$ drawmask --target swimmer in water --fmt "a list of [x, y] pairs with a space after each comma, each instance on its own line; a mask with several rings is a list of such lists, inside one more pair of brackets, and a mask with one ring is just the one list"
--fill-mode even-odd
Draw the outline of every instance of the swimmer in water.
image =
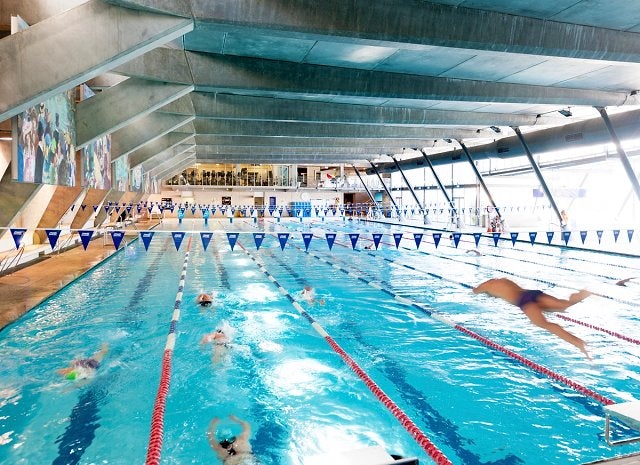
[[201, 292], [196, 299], [197, 303], [203, 308], [210, 307], [213, 303], [213, 298], [210, 294], [202, 293]]
[[108, 344], [104, 343], [99, 351], [94, 354], [89, 358], [85, 359], [77, 359], [72, 361], [68, 367], [56, 371], [68, 380], [77, 380], [91, 378], [94, 376], [102, 361], [106, 355], [109, 349]]
[[[315, 291], [311, 286], [307, 285], [305, 285], [303, 289], [300, 293], [302, 298], [308, 303], [312, 305], [316, 304], [316, 296]], [[324, 299], [321, 299], [317, 301], [321, 304], [319, 305], [324, 305]]]
[[217, 364], [221, 361], [223, 357], [227, 352], [230, 347], [230, 339], [228, 335], [221, 329], [216, 329], [215, 331], [204, 335], [200, 342], [200, 346], [204, 346], [208, 344], [212, 344], [213, 348], [212, 363]]
[[223, 464], [228, 465], [260, 465], [260, 462], [253, 453], [249, 438], [251, 434], [251, 429], [249, 423], [240, 419], [233, 415], [229, 415], [229, 419], [242, 427], [241, 433], [237, 436], [231, 436], [218, 441], [215, 431], [219, 422], [219, 418], [215, 417], [211, 420], [209, 428], [207, 433], [208, 435], [209, 444]]
[[578, 348], [590, 359], [585, 342], [567, 331], [557, 324], [548, 321], [544, 316], [544, 312], [564, 312], [567, 308], [580, 302], [592, 294], [586, 290], [581, 290], [570, 295], [569, 299], [558, 299], [539, 290], [526, 290], [507, 278], [491, 279], [482, 283], [473, 289], [473, 294], [484, 293], [494, 297], [500, 298], [520, 308], [533, 324], [547, 330]]

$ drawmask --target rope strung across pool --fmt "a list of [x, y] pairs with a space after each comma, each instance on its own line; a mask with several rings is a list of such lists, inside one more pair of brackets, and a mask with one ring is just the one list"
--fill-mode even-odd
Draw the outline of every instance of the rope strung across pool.
[[324, 338], [327, 342], [341, 357], [345, 362], [363, 381], [370, 390], [400, 422], [421, 447], [434, 461], [437, 465], [451, 465], [452, 463], [422, 431], [418, 427], [382, 390], [367, 374], [335, 341], [313, 318], [309, 313], [305, 311], [302, 307], [290, 293], [278, 283], [276, 279], [268, 271], [255, 257], [251, 255], [243, 245], [239, 244], [242, 249], [267, 277], [279, 290], [282, 294], [286, 296], [299, 313], [309, 321], [318, 334]]
[[152, 414], [151, 429], [146, 461], [146, 465], [159, 465], [163, 441], [164, 425], [164, 416], [171, 375], [171, 365], [173, 352], [175, 344], [176, 330], [180, 315], [180, 309], [189, 258], [191, 242], [191, 235], [188, 241], [181, 275], [177, 293], [171, 322], [163, 356], [160, 380], [159, 386]]
[[[585, 322], [557, 313], [554, 316], [579, 325], [605, 333], [625, 341], [635, 344], [640, 345], [640, 340], [625, 335], [619, 332]], [[466, 283], [458, 281], [399, 262], [390, 258], [377, 255], [371, 252], [367, 252], [367, 255], [383, 260], [389, 263], [415, 271], [423, 273], [429, 276], [461, 286], [469, 289], [474, 287]], [[630, 305], [635, 305], [634, 303], [621, 299], [616, 298], [599, 293], [594, 293], [594, 295], [611, 300]], [[459, 260], [444, 256], [437, 256], [440, 258], [481, 268], [480, 265]], [[534, 277], [529, 277], [528, 279], [554, 286], [557, 284], [550, 281]], [[349, 249], [349, 246], [336, 241], [335, 244]], [[417, 251], [418, 253], [432, 256], [432, 254], [424, 251]], [[516, 276], [516, 274], [502, 271], [504, 273]], [[386, 243], [388, 246], [393, 244]], [[360, 252], [360, 250], [354, 249], [356, 251]]]
[[610, 405], [616, 402], [564, 376], [557, 373], [552, 370], [534, 362], [521, 355], [494, 342], [489, 339], [462, 326], [435, 312], [431, 309], [419, 303], [407, 298], [398, 295], [390, 290], [383, 288], [380, 284], [367, 279], [358, 274], [344, 268], [336, 264], [296, 246], [300, 250], [315, 258], [352, 277], [356, 278], [374, 288], [382, 291], [393, 297], [397, 301], [401, 303], [415, 308], [437, 320], [479, 341], [491, 348], [499, 351], [518, 361], [524, 365], [548, 377], [564, 384], [580, 393], [592, 398], [604, 405]]

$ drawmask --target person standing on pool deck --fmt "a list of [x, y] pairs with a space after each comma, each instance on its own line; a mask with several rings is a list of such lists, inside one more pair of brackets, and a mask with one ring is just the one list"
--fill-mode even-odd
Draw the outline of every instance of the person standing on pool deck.
[[548, 321], [542, 312], [563, 312], [569, 307], [587, 298], [592, 293], [586, 290], [581, 290], [570, 295], [569, 299], [558, 299], [539, 290], [528, 290], [522, 288], [514, 282], [506, 278], [499, 278], [485, 281], [473, 289], [474, 294], [485, 293], [494, 297], [500, 298], [520, 308], [533, 324], [547, 330], [578, 348], [590, 359], [585, 342], [567, 331], [559, 325]]

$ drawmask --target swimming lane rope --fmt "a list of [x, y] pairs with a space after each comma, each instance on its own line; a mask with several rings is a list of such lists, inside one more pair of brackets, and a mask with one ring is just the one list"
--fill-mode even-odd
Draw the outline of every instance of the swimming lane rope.
[[477, 340], [487, 346], [491, 348], [499, 351], [521, 363], [527, 367], [544, 375], [551, 379], [562, 383], [574, 390], [599, 402], [604, 405], [611, 405], [616, 402], [542, 365], [532, 361], [521, 355], [473, 331], [468, 329], [437, 313], [430, 308], [412, 300], [401, 296], [381, 286], [381, 284], [367, 279], [357, 273], [353, 272], [312, 253], [307, 251], [296, 245], [297, 249], [330, 266], [354, 278], [359, 280], [372, 287], [386, 293], [400, 303], [417, 309], [440, 322], [457, 330]]
[[[612, 336], [631, 343], [640, 345], [640, 340], [609, 329], [588, 323], [572, 318], [555, 311], [554, 316], [573, 323], [608, 334]], [[430, 276], [468, 288], [473, 288], [469, 284], [457, 281], [446, 277], [395, 261], [386, 257], [381, 257], [369, 251], [369, 255], [411, 270], [420, 272]], [[430, 253], [418, 250], [417, 252], [424, 255], [433, 256], [458, 263], [474, 266], [477, 268], [485, 268], [480, 265], [439, 255], [434, 255]], [[502, 272], [510, 275], [530, 279], [534, 281], [553, 286], [557, 286], [559, 284], [534, 277], [525, 277], [511, 272], [503, 271]], [[609, 296], [601, 293], [593, 293], [594, 295], [628, 305], [635, 306], [634, 302]], [[348, 248], [350, 246], [336, 241], [335, 244]], [[380, 242], [390, 246], [394, 245], [386, 242]], [[371, 241], [371, 239], [365, 238], [367, 240]], [[411, 249], [404, 247], [408, 250], [412, 250]]]
[[177, 293], [172, 317], [163, 356], [160, 381], [152, 414], [151, 428], [146, 461], [145, 465], [159, 465], [163, 441], [164, 425], [164, 416], [171, 375], [171, 366], [173, 351], [175, 344], [176, 329], [180, 314], [180, 309], [189, 258], [192, 236], [190, 235], [188, 241]]
[[360, 378], [370, 390], [396, 418], [434, 462], [439, 465], [452, 465], [452, 463], [424, 433], [419, 428], [368, 375], [335, 341], [313, 318], [296, 300], [291, 294], [278, 283], [274, 276], [270, 274], [263, 264], [258, 261], [241, 243], [237, 243], [241, 248], [268, 278], [291, 303], [301, 315], [306, 318], [315, 330], [332, 348], [343, 360]]

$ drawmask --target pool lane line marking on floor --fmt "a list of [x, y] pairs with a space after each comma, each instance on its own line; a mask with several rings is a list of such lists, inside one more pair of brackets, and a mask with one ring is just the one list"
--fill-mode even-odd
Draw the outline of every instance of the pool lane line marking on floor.
[[180, 310], [188, 265], [192, 238], [190, 233], [186, 249], [185, 255], [173, 312], [163, 356], [160, 380], [155, 402], [153, 407], [152, 418], [146, 461], [145, 465], [159, 465], [160, 461], [164, 431], [164, 415], [169, 388], [171, 375], [171, 367], [173, 351], [175, 344], [176, 330], [180, 315]]
[[401, 424], [420, 446], [434, 461], [437, 465], [452, 465], [452, 463], [438, 448], [418, 427], [368, 375], [335, 341], [314, 319], [287, 290], [280, 285], [274, 276], [270, 274], [263, 264], [258, 261], [240, 242], [236, 243], [290, 302], [295, 309], [308, 321], [315, 330], [332, 348], [365, 384], [370, 391], [376, 396]]

